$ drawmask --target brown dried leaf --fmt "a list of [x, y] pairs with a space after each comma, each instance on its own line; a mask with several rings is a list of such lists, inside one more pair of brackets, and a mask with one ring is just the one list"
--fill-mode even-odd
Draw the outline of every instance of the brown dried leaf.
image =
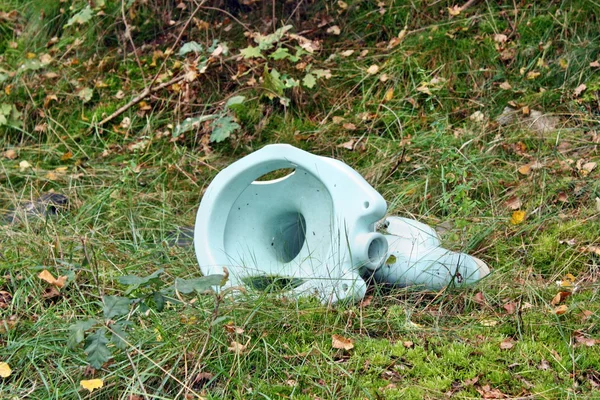
[[338, 148], [344, 148], [348, 150], [353, 150], [354, 148], [355, 141], [356, 140], [352, 139], [348, 141], [337, 145]]
[[553, 310], [554, 314], [559, 315], [565, 314], [568, 310], [568, 307], [565, 305], [560, 305]]
[[507, 314], [513, 314], [516, 312], [517, 308], [517, 307], [516, 303], [512, 302], [508, 302], [503, 305], [503, 308], [506, 310]]
[[506, 350], [510, 349], [514, 347], [514, 342], [512, 338], [507, 338], [500, 343], [500, 347], [501, 349]]
[[482, 292], [478, 292], [478, 293], [474, 295], [473, 299], [476, 303], [481, 304], [486, 304], [486, 300], [484, 295]]
[[49, 271], [44, 269], [43, 271], [38, 274], [38, 278], [39, 278], [54, 286], [60, 288], [64, 287], [65, 284], [67, 279], [67, 276], [60, 276], [59, 278], [55, 278]]
[[335, 349], [339, 349], [350, 350], [354, 348], [354, 344], [352, 339], [346, 338], [340, 335], [334, 335], [336, 334], [332, 335], [332, 347]]
[[521, 200], [516, 196], [512, 196], [512, 197], [508, 199], [505, 203], [505, 206], [511, 210], [517, 210], [521, 208], [522, 204]]
[[586, 85], [582, 83], [575, 89], [573, 93], [574, 93], [574, 97], [579, 97], [587, 88], [587, 86]]
[[3, 157], [8, 159], [13, 160], [17, 158], [17, 154], [15, 150], [13, 149], [8, 149], [2, 153]]
[[235, 341], [231, 341], [230, 345], [228, 348], [228, 350], [237, 354], [240, 354], [246, 351], [247, 347], [247, 343], [246, 345], [239, 343]]
[[558, 293], [557, 293], [551, 301], [551, 305], [555, 306], [558, 305], [573, 293], [566, 291], [562, 291]]

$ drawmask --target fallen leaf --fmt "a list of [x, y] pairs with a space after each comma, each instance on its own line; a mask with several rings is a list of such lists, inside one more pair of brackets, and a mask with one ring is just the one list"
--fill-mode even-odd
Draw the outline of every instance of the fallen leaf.
[[456, 16], [458, 16], [461, 12], [462, 10], [460, 6], [456, 5], [447, 8], [448, 12], [449, 15], [453, 17]]
[[344, 148], [349, 150], [353, 150], [354, 148], [355, 141], [356, 140], [352, 139], [348, 141], [340, 144], [336, 147], [340, 148]]
[[9, 365], [5, 362], [0, 362], [0, 377], [5, 378], [9, 377], [12, 373], [12, 371]]
[[514, 347], [514, 342], [512, 338], [505, 338], [500, 344], [500, 348], [504, 350], [506, 350], [510, 349]]
[[66, 161], [70, 160], [73, 156], [73, 155], [72, 151], [69, 150], [60, 157], [61, 161]]
[[531, 71], [527, 73], [526, 78], [526, 79], [530, 80], [534, 80], [535, 79], [541, 75], [541, 73], [536, 71]]
[[32, 166], [29, 162], [24, 160], [19, 163], [19, 166], [20, 172], [23, 172], [28, 169], [32, 167]]
[[480, 111], [475, 111], [474, 113], [470, 115], [469, 119], [475, 122], [483, 122], [485, 118], [485, 115]]
[[600, 68], [600, 62], [598, 61], [594, 61], [590, 63], [589, 66], [593, 68]]
[[8, 149], [2, 153], [4, 158], [6, 158], [12, 160], [16, 159], [17, 158], [17, 154], [15, 150], [13, 149]]
[[12, 301], [12, 296], [9, 292], [0, 290], [0, 309], [4, 309], [8, 308]]
[[504, 399], [508, 397], [508, 396], [501, 392], [498, 388], [492, 388], [487, 384], [485, 385], [475, 389], [481, 394], [481, 395], [483, 399]]
[[371, 65], [367, 70], [367, 73], [371, 75], [372, 75], [376, 74], [379, 70], [379, 66], [375, 65]]
[[346, 50], [344, 51], [343, 51], [339, 54], [343, 57], [348, 57], [354, 53], [354, 50]]
[[600, 256], [600, 246], [588, 245], [590, 246], [584, 246], [579, 249], [580, 251], [594, 254], [598, 256]]
[[404, 341], [403, 344], [404, 347], [407, 348], [412, 348], [414, 347], [414, 343], [411, 341]]
[[43, 271], [38, 274], [38, 278], [39, 278], [56, 287], [60, 288], [64, 287], [65, 284], [67, 279], [67, 276], [60, 276], [59, 278], [55, 278], [48, 270], [44, 269]]
[[503, 308], [506, 310], [507, 314], [514, 314], [516, 311], [517, 307], [515, 303], [513, 302], [508, 302], [503, 305]]
[[498, 321], [497, 320], [487, 319], [483, 319], [485, 320], [481, 320], [480, 323], [483, 326], [490, 327], [498, 325]]
[[486, 304], [486, 300], [484, 294], [481, 292], [479, 292], [474, 295], [473, 299], [476, 303], [481, 304]]
[[88, 102], [92, 99], [93, 95], [93, 89], [91, 88], [82, 88], [77, 94], [77, 96], [81, 99], [84, 104]]
[[332, 335], [332, 347], [335, 349], [339, 349], [350, 350], [354, 348], [354, 345], [352, 340], [339, 335]]
[[494, 41], [498, 43], [506, 43], [508, 39], [507, 35], [503, 34], [494, 34], [493, 37]]
[[538, 365], [538, 369], [542, 370], [546, 370], [550, 369], [550, 365], [548, 361], [544, 359], [543, 358], [539, 366]]
[[103, 380], [101, 379], [93, 379], [89, 380], [81, 380], [80, 383], [81, 387], [87, 390], [91, 393], [92, 392], [96, 389], [102, 388], [103, 386]]
[[242, 344], [235, 341], [231, 341], [230, 345], [228, 348], [228, 350], [237, 354], [240, 354], [247, 350], [247, 345]]
[[558, 293], [557, 293], [551, 301], [551, 305], [555, 306], [558, 305], [573, 293], [566, 291], [562, 291]]
[[568, 307], [565, 305], [560, 305], [553, 310], [554, 314], [559, 315], [565, 314], [568, 310]]
[[336, 35], [340, 35], [341, 31], [339, 26], [335, 25], [330, 27], [329, 27], [326, 32], [329, 34]]
[[236, 326], [231, 323], [224, 325], [225, 330], [231, 333], [239, 334], [243, 334], [245, 330], [242, 328]]
[[352, 131], [356, 130], [356, 125], [352, 123], [344, 123], [342, 126], [346, 129]]
[[393, 88], [389, 88], [386, 92], [384, 96], [384, 101], [386, 101], [387, 102], [392, 100], [393, 98], [394, 93], [394, 89]]
[[332, 118], [332, 122], [335, 124], [339, 124], [343, 122], [344, 121], [344, 117], [339, 116], [335, 116], [333, 117]]
[[596, 168], [597, 164], [596, 162], [588, 162], [584, 164], [581, 167], [580, 171], [581, 171], [583, 175], [586, 175], [593, 171]]
[[520, 224], [524, 221], [526, 214], [526, 212], [524, 211], [514, 211], [511, 217], [510, 222], [512, 225], [516, 225]]
[[502, 83], [499, 86], [500, 88], [504, 90], [508, 90], [512, 89], [512, 86], [506, 81]]
[[531, 171], [531, 166], [528, 164], [519, 167], [518, 172], [523, 175], [529, 175]]
[[575, 89], [573, 93], [574, 93], [574, 97], [579, 97], [587, 88], [587, 86], [586, 85], [582, 83]]
[[522, 205], [522, 201], [516, 196], [512, 196], [512, 197], [508, 199], [505, 203], [505, 207], [506, 207], [511, 210], [518, 210], [520, 209]]

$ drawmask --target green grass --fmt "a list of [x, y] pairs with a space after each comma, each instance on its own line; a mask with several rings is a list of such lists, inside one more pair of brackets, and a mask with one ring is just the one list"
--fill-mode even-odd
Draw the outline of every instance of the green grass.
[[[495, 389], [511, 398], [600, 398], [600, 342], [588, 347], [581, 339], [598, 339], [600, 256], [584, 248], [600, 245], [600, 166], [586, 174], [581, 164], [600, 161], [598, 149], [600, 69], [589, 64], [600, 59], [600, 6], [590, 0], [539, 2], [521, 8], [484, 1], [451, 19], [446, 9], [454, 3], [386, 1], [384, 14], [377, 2], [347, 1], [348, 9], [339, 11], [338, 2], [277, 6], [275, 13], [309, 38], [322, 40], [320, 52], [302, 59], [333, 74], [314, 87], [285, 89], [288, 107], [266, 97], [260, 83], [264, 60], [235, 60], [240, 50], [253, 42], [242, 36], [245, 27], [220, 11], [202, 9], [182, 40], [211, 45], [213, 38], [229, 43], [230, 54], [217, 60], [195, 81], [157, 92], [145, 100], [149, 110], [135, 106], [102, 128], [95, 125], [138, 93], [159, 70], [163, 58], [153, 52], [170, 47], [191, 13], [159, 0], [126, 11], [142, 70], [124, 33], [120, 4], [111, 2], [85, 25], [65, 28], [66, 21], [88, 3], [66, 2], [62, 13], [51, 1], [5, 1], [0, 11], [18, 10], [18, 18], [0, 21], [0, 103], [14, 105], [23, 115], [0, 129], [0, 212], [4, 212], [52, 190], [70, 197], [69, 209], [47, 219], [24, 214], [15, 224], [0, 223], [0, 361], [10, 364], [12, 376], [0, 380], [0, 398], [88, 398], [109, 399], [234, 398], [365, 399], [481, 398]], [[491, 265], [493, 274], [470, 289], [433, 292], [372, 287], [370, 304], [326, 306], [311, 298], [293, 299], [279, 293], [244, 293], [218, 298], [209, 294], [182, 296], [159, 312], [134, 306], [122, 319], [132, 323], [124, 351], [110, 344], [114, 357], [99, 369], [90, 368], [82, 346], [67, 347], [71, 324], [92, 318], [103, 320], [102, 296], [125, 296], [126, 288], [117, 280], [124, 275], [144, 276], [164, 268], [163, 283], [201, 276], [192, 247], [170, 247], [173, 230], [194, 224], [199, 199], [219, 169], [268, 143], [286, 143], [343, 161], [359, 171], [388, 201], [390, 214], [414, 217], [441, 229], [446, 247], [474, 254]], [[242, 128], [223, 143], [208, 143], [209, 128], [202, 126], [173, 140], [171, 132], [186, 117], [222, 111], [224, 100], [235, 95], [246, 95], [245, 107], [234, 112]], [[556, 130], [534, 131], [522, 123], [499, 124], [496, 119], [509, 104], [521, 114], [524, 106], [555, 118]], [[274, 12], [260, 2], [246, 10], [230, 9], [233, 16], [255, 31], [270, 32], [263, 21]], [[560, 289], [555, 282], [574, 274], [577, 288], [564, 302], [569, 311], [557, 316], [551, 301]], [[37, 275], [43, 268], [69, 280], [57, 296]], [[524, 222], [513, 226], [507, 200], [518, 197], [527, 216]], [[296, 78], [304, 77], [293, 62], [268, 60], [269, 67]], [[166, 62], [165, 69], [177, 77], [191, 60], [172, 55]], [[23, 70], [29, 56], [51, 55], [53, 61], [39, 69]], [[331, 348], [334, 333], [354, 340], [354, 349], [346, 351]], [[104, 387], [90, 394], [79, 386], [80, 379], [103, 378]], [[525, 175], [518, 168], [536, 161], [542, 166]], [[385, 47], [406, 26], [406, 34], [396, 47]], [[77, 95], [82, 88], [95, 89], [88, 103]], [[336, 21], [320, 28], [321, 13], [329, 13]], [[340, 37], [325, 33], [332, 24], [340, 25]], [[242, 353], [231, 351], [232, 341], [244, 346]], [[506, 34], [507, 43], [494, 41], [494, 34]], [[588, 87], [579, 97], [573, 91], [582, 83]], [[484, 114], [481, 123], [470, 118], [477, 110]], [[380, 66], [376, 75], [366, 73], [370, 65]], [[499, 345], [508, 338], [514, 346], [507, 350]], [[352, 152], [338, 145], [353, 140]], [[5, 157], [8, 149], [16, 151], [16, 159]], [[252, 76], [259, 82], [254, 87], [246, 83]]]

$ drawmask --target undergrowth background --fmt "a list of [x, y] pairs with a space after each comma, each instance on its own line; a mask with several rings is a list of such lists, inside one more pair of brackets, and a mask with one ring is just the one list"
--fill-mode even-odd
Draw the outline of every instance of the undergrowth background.
[[[105, 0], [81, 1], [5, 0], [0, 3], [0, 349], [2, 398], [85, 398], [128, 399], [211, 398], [370, 398], [600, 398], [600, 347], [598, 285], [600, 258], [600, 170], [598, 163], [600, 88], [600, 5], [593, 1], [366, 1], [225, 1]], [[329, 307], [309, 298], [297, 300], [267, 293], [207, 296], [185, 227], [192, 226], [201, 195], [219, 169], [269, 143], [288, 143], [311, 152], [340, 159], [359, 171], [388, 200], [389, 213], [416, 218], [438, 228], [447, 247], [468, 252], [488, 262], [493, 273], [474, 287], [437, 292], [372, 287], [365, 302]], [[104, 386], [90, 393], [79, 382], [99, 379]]]

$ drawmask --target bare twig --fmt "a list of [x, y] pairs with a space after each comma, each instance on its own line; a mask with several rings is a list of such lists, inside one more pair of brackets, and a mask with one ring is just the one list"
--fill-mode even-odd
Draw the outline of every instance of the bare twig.
[[133, 106], [137, 104], [153, 92], [158, 91], [175, 83], [182, 81], [185, 77], [183, 75], [174, 78], [166, 82], [152, 88], [152, 83], [141, 92], [140, 94], [108, 116], [96, 124], [99, 126], [102, 126], [109, 122], [123, 113]]
[[462, 12], [466, 10], [468, 8], [472, 6], [478, 2], [480, 1], [478, 0], [469, 0], [459, 8], [460, 12]]

